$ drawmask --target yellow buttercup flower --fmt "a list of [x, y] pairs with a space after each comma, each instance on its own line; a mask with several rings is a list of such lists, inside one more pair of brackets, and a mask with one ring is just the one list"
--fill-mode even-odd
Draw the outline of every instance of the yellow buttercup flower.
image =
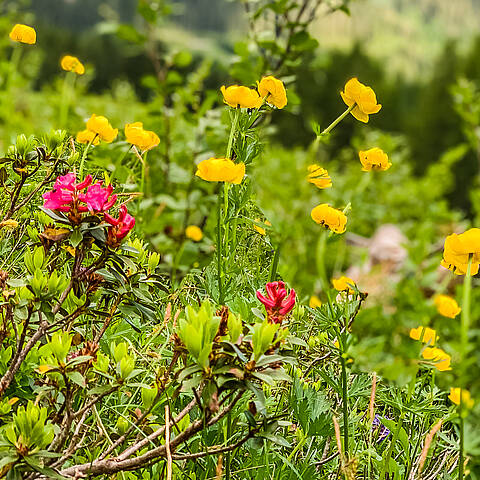
[[351, 287], [356, 285], [354, 281], [350, 278], [346, 276], [341, 276], [341, 277], [334, 279], [332, 279], [332, 283], [334, 288], [339, 291], [347, 291], [348, 289], [348, 293], [354, 293], [354, 291]]
[[474, 275], [478, 273], [480, 261], [480, 229], [476, 228], [472, 228], [461, 234], [454, 234], [447, 236], [444, 246], [443, 258], [441, 265], [451, 270], [458, 275], [465, 275], [467, 271], [469, 256], [472, 256], [471, 275]]
[[309, 300], [309, 307], [312, 308], [318, 308], [322, 306], [322, 303], [318, 296], [314, 295], [312, 295]]
[[118, 129], [114, 129], [111, 125], [106, 117], [102, 116], [97, 116], [96, 114], [92, 114], [92, 115], [86, 124], [87, 130], [96, 133], [101, 140], [110, 143], [117, 137], [118, 133]]
[[451, 357], [445, 352], [441, 349], [436, 347], [426, 347], [422, 353], [422, 357], [427, 360], [431, 360], [435, 363], [435, 367], [440, 371], [444, 371], [451, 370]]
[[245, 174], [245, 164], [241, 163], [235, 164], [232, 160], [224, 158], [210, 158], [199, 163], [197, 167], [196, 175], [204, 180], [209, 181], [228, 182], [226, 183], [240, 184], [242, 181]]
[[197, 242], [201, 241], [203, 237], [203, 233], [201, 229], [198, 226], [194, 225], [189, 225], [185, 230], [185, 236], [190, 239], [196, 242]]
[[384, 151], [377, 147], [375, 147], [365, 151], [359, 151], [359, 158], [362, 165], [362, 171], [369, 171], [373, 170], [384, 171], [389, 169], [393, 165], [389, 162], [388, 155]]
[[127, 142], [138, 147], [142, 151], [147, 151], [159, 145], [160, 141], [159, 136], [152, 131], [144, 130], [142, 122], [135, 122], [130, 124], [126, 124], [124, 129]]
[[9, 38], [14, 41], [27, 44], [36, 44], [36, 33], [35, 29], [29, 26], [22, 24], [16, 24], [12, 29], [9, 35]]
[[438, 312], [443, 316], [450, 318], [454, 318], [462, 311], [455, 299], [446, 295], [437, 295], [434, 299], [434, 303], [436, 307]]
[[82, 76], [85, 72], [85, 68], [78, 58], [70, 55], [66, 55], [62, 57], [60, 64], [62, 69], [66, 71], [70, 71]]
[[222, 86], [220, 90], [221, 90], [225, 103], [234, 108], [240, 107], [241, 108], [258, 108], [262, 105], [263, 101], [256, 90], [243, 86], [233, 85], [228, 87]]
[[355, 104], [355, 106], [350, 113], [358, 120], [367, 123], [369, 119], [369, 115], [376, 113], [381, 109], [382, 105], [377, 103], [376, 96], [372, 88], [364, 85], [355, 78], [351, 78], [346, 84], [343, 92], [340, 92], [342, 98], [346, 105], [350, 107]]
[[411, 339], [417, 340], [421, 339], [422, 343], [425, 343], [433, 346], [439, 338], [435, 330], [428, 327], [419, 326], [419, 327], [411, 329], [409, 335]]
[[332, 186], [332, 182], [327, 170], [323, 168], [316, 164], [313, 164], [308, 167], [309, 174], [307, 176], [307, 181], [313, 184], [320, 189], [330, 188]]
[[[262, 235], [266, 235], [266, 229], [254, 224], [253, 227], [256, 231]], [[267, 220], [266, 219], [263, 223], [267, 226], [271, 226], [272, 224]], [[255, 222], [260, 222], [262, 221], [258, 218], [255, 218]]]
[[284, 108], [286, 106], [287, 102], [286, 90], [283, 82], [279, 80], [272, 76], [267, 76], [262, 78], [260, 82], [258, 82], [258, 91], [261, 97], [268, 103], [280, 109]]
[[314, 208], [311, 212], [311, 216], [313, 220], [317, 223], [322, 225], [336, 233], [341, 233], [345, 232], [346, 228], [347, 218], [345, 214], [341, 211], [334, 208], [327, 204], [321, 204]]
[[450, 393], [448, 397], [451, 401], [457, 405], [461, 403], [468, 409], [472, 408], [475, 402], [471, 397], [470, 393], [468, 390], [455, 387], [450, 387]]
[[100, 139], [98, 135], [92, 131], [86, 129], [77, 133], [76, 140], [78, 143], [87, 144], [91, 142], [92, 142], [93, 145], [97, 145], [100, 143]]

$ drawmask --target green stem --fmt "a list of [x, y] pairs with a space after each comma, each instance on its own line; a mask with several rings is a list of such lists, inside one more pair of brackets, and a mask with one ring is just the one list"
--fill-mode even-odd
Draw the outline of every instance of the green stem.
[[344, 112], [336, 119], [326, 128], [322, 131], [318, 137], [318, 138], [326, 135], [339, 123], [355, 108], [356, 104], [357, 103], [354, 103]]
[[275, 280], [277, 273], [278, 266], [280, 255], [281, 246], [280, 242], [278, 246], [275, 250], [274, 257], [271, 266], [269, 277], [269, 281], [271, 282], [275, 281]]
[[346, 364], [344, 356], [343, 351], [340, 357], [342, 370], [342, 407], [343, 411], [344, 441], [344, 450], [345, 460], [348, 461], [349, 457], [349, 447], [348, 414], [348, 392], [347, 379]]
[[226, 156], [227, 159], [231, 159], [231, 155], [233, 146], [233, 142], [238, 122], [240, 111], [239, 109], [235, 109], [235, 110], [232, 122], [230, 133], [227, 147]]
[[9, 69], [7, 75], [8, 75], [5, 82], [5, 91], [9, 92], [10, 85], [17, 71], [21, 56], [22, 51], [21, 50], [21, 46], [17, 44], [13, 45], [12, 55], [10, 60]]
[[143, 156], [141, 161], [142, 165], [141, 180], [140, 190], [143, 194], [144, 198], [145, 198], [147, 193], [146, 190], [146, 167], [147, 163], [146, 162], [148, 151], [146, 151]]
[[224, 300], [223, 296], [222, 275], [222, 226], [221, 203], [221, 195], [219, 192], [218, 196], [217, 227], [217, 275], [219, 295], [219, 304], [222, 305]]
[[59, 126], [62, 129], [66, 129], [66, 125], [67, 121], [70, 104], [72, 99], [72, 95], [74, 87], [76, 76], [75, 72], [67, 72], [64, 78], [61, 100], [59, 119], [60, 117]]
[[86, 160], [87, 154], [90, 147], [95, 140], [98, 134], [97, 133], [87, 145], [83, 152], [82, 157], [80, 162], [79, 173], [79, 177], [82, 178], [85, 160]]
[[468, 337], [470, 322], [470, 315], [471, 293], [471, 273], [472, 257], [470, 254], [466, 274], [464, 278], [463, 291], [462, 307], [461, 318], [461, 358], [462, 360], [461, 365], [465, 360], [468, 353]]
[[462, 390], [460, 390], [460, 408], [459, 406], [460, 414], [460, 433], [459, 456], [459, 472], [458, 479], [463, 480], [464, 476], [464, 421], [462, 409]]

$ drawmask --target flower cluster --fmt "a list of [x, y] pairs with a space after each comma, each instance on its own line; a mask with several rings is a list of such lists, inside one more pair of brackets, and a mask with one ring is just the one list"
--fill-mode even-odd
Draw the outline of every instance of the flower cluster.
[[442, 266], [449, 269], [458, 275], [466, 275], [470, 257], [471, 261], [470, 275], [478, 274], [480, 261], [480, 229], [476, 228], [472, 228], [461, 234], [453, 234], [446, 237], [444, 248], [443, 259], [441, 263]]
[[347, 106], [352, 107], [351, 114], [358, 120], [365, 123], [369, 122], [369, 115], [376, 113], [381, 109], [382, 105], [377, 103], [376, 96], [372, 88], [360, 83], [357, 78], [352, 78], [345, 84], [344, 91], [340, 93], [343, 100]]
[[345, 214], [340, 210], [334, 208], [327, 204], [321, 204], [312, 209], [311, 214], [312, 219], [317, 223], [327, 228], [336, 233], [344, 233], [346, 229], [347, 218]]
[[288, 295], [284, 282], [280, 281], [267, 283], [265, 287], [268, 296], [263, 295], [260, 290], [257, 290], [256, 294], [261, 303], [265, 306], [269, 323], [281, 324], [284, 318], [294, 307], [296, 298], [296, 294], [294, 289], [291, 289]]
[[105, 221], [111, 225], [109, 229], [109, 244], [113, 246], [118, 244], [128, 233], [133, 227], [135, 222], [134, 218], [128, 215], [126, 207], [123, 204], [120, 208], [120, 215], [118, 221], [106, 212], [113, 207], [117, 200], [117, 195], [113, 194], [113, 186], [102, 187], [102, 182], [92, 183], [93, 179], [91, 175], [87, 175], [83, 181], [77, 183], [77, 181], [75, 173], [69, 173], [65, 175], [57, 177], [53, 190], [45, 193], [42, 196], [44, 200], [44, 208], [66, 213], [70, 221], [74, 224], [80, 224], [83, 218], [83, 214], [88, 212], [91, 215], [103, 214]]
[[77, 57], [69, 55], [66, 55], [62, 57], [60, 64], [62, 69], [66, 71], [73, 72], [79, 75], [83, 75], [85, 72], [85, 68], [81, 61]]
[[234, 85], [228, 87], [222, 86], [221, 90], [225, 103], [233, 108], [246, 108], [251, 109], [260, 108], [265, 102], [280, 109], [284, 108], [287, 103], [286, 91], [283, 82], [272, 76], [267, 76], [257, 83], [257, 89], [242, 86]]

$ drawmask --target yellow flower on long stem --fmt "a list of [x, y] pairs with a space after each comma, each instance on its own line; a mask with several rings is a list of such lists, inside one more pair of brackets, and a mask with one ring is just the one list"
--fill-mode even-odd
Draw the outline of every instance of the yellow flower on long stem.
[[320, 308], [322, 305], [322, 303], [319, 297], [315, 295], [312, 295], [309, 300], [309, 307], [312, 308]]
[[203, 233], [201, 229], [198, 226], [194, 225], [189, 225], [185, 230], [185, 236], [190, 239], [196, 242], [197, 242], [201, 241], [203, 237]]
[[34, 28], [23, 24], [16, 24], [12, 29], [9, 35], [9, 38], [14, 41], [21, 43], [30, 44], [36, 44], [36, 32]]
[[369, 122], [369, 115], [376, 113], [381, 109], [382, 105], [377, 103], [376, 95], [372, 88], [360, 83], [357, 78], [352, 78], [345, 84], [344, 91], [340, 93], [343, 100], [348, 107], [353, 107], [350, 113], [358, 120], [365, 123]]
[[411, 329], [409, 333], [410, 338], [417, 340], [430, 345], [433, 346], [439, 338], [435, 330], [428, 327], [421, 326]]
[[348, 293], [354, 293], [354, 290], [351, 288], [356, 286], [355, 282], [349, 277], [345, 276], [340, 276], [342, 277], [332, 279], [332, 284], [334, 288], [338, 291], [348, 291]]
[[307, 181], [315, 186], [320, 189], [323, 189], [332, 187], [332, 181], [329, 175], [327, 170], [323, 168], [316, 164], [311, 164], [313, 165], [308, 166], [308, 170], [309, 174], [307, 176]]
[[279, 80], [272, 76], [267, 76], [262, 78], [260, 82], [258, 82], [258, 91], [261, 97], [268, 103], [280, 109], [284, 108], [287, 103], [287, 99], [286, 90], [283, 82]]
[[365, 151], [359, 151], [359, 158], [362, 165], [362, 171], [369, 171], [373, 170], [384, 171], [388, 170], [392, 165], [389, 161], [388, 156], [384, 151], [377, 147], [375, 147]]
[[432, 360], [434, 363], [436, 368], [440, 371], [446, 371], [451, 370], [451, 357], [444, 351], [440, 348], [434, 347], [426, 347], [422, 353], [422, 357], [427, 360]]
[[155, 132], [143, 129], [143, 122], [135, 122], [130, 124], [126, 124], [124, 130], [127, 142], [132, 144], [139, 148], [143, 152], [150, 150], [155, 147], [159, 145], [160, 141], [159, 137]]
[[99, 116], [93, 113], [90, 119], [86, 123], [86, 128], [91, 131], [97, 134], [101, 140], [107, 143], [111, 143], [117, 137], [118, 133], [118, 129], [114, 129], [109, 122], [107, 118], [103, 116]]
[[312, 219], [317, 223], [327, 228], [336, 233], [344, 233], [346, 229], [347, 218], [345, 214], [340, 210], [334, 208], [327, 204], [321, 204], [312, 209], [311, 214]]
[[76, 141], [79, 143], [85, 144], [89, 144], [90, 143], [94, 145], [98, 145], [100, 143], [100, 139], [98, 135], [95, 133], [89, 130], [85, 129], [86, 130], [79, 131], [76, 136]]
[[458, 275], [465, 275], [467, 272], [469, 257], [471, 257], [471, 266], [470, 275], [478, 274], [480, 261], [480, 229], [476, 228], [472, 228], [461, 234], [453, 234], [446, 237], [444, 248], [443, 259], [441, 263], [442, 266], [451, 270]]
[[204, 180], [212, 182], [223, 182], [237, 184], [241, 183], [245, 174], [245, 164], [241, 163], [235, 164], [232, 160], [224, 158], [210, 158], [199, 163], [197, 167], [196, 175]]

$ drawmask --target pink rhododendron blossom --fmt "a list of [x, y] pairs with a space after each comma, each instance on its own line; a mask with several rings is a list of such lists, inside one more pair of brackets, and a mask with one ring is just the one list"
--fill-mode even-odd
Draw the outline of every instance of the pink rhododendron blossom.
[[103, 212], [106, 211], [112, 207], [116, 201], [118, 195], [112, 195], [110, 199], [109, 198], [113, 191], [113, 187], [110, 185], [104, 188], [101, 182], [95, 184], [88, 187], [86, 195], [84, 200], [87, 205], [88, 210], [93, 213]]
[[267, 292], [267, 296], [265, 296], [258, 290], [256, 293], [257, 297], [264, 305], [266, 309], [269, 322], [274, 323], [281, 323], [283, 319], [293, 308], [295, 304], [296, 295], [294, 289], [291, 289], [287, 297], [287, 291], [285, 287], [285, 283], [281, 281], [277, 282], [271, 282], [266, 284], [265, 288]]
[[128, 213], [126, 205], [121, 205], [119, 214], [118, 219], [113, 217], [107, 213], [104, 214], [104, 220], [112, 226], [108, 228], [108, 236], [107, 243], [111, 246], [118, 246], [123, 238], [132, 230], [135, 224], [135, 218]]

